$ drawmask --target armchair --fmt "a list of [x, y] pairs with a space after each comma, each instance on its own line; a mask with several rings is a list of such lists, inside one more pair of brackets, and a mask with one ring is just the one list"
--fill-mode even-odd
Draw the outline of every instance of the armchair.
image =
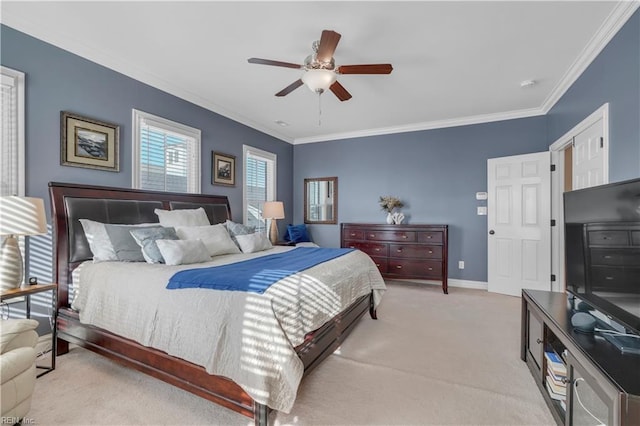
[[35, 330], [38, 325], [37, 321], [29, 319], [12, 319], [0, 321], [0, 346], [1, 414], [2, 418], [14, 418], [16, 423], [27, 414], [31, 406], [31, 399], [36, 379], [36, 354], [35, 347], [38, 341], [38, 335]]

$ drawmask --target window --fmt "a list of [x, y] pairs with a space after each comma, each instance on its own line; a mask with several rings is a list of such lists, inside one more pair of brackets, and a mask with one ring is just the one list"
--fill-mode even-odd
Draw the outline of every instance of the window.
[[200, 153], [201, 137], [201, 130], [133, 109], [133, 187], [141, 189], [176, 192], [200, 193], [201, 181], [200, 167], [201, 163]]
[[267, 224], [261, 214], [264, 201], [273, 201], [276, 197], [276, 161], [277, 155], [245, 145], [243, 147], [244, 170], [243, 189], [243, 196], [244, 224], [256, 227], [256, 231], [262, 232], [266, 232]]
[[25, 194], [25, 172], [24, 153], [25, 147], [24, 94], [25, 74], [5, 67], [0, 67], [1, 81], [1, 103], [0, 107], [1, 115], [0, 166], [0, 196]]

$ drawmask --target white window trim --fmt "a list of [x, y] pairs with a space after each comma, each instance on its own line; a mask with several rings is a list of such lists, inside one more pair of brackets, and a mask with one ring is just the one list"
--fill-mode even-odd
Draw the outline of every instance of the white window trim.
[[191, 137], [196, 141], [194, 149], [198, 161], [192, 162], [193, 172], [198, 179], [194, 179], [195, 187], [192, 193], [201, 193], [201, 165], [202, 161], [201, 152], [201, 130], [148, 113], [136, 109], [132, 109], [132, 142], [132, 162], [133, 160], [132, 170], [133, 174], [132, 179], [132, 188], [140, 188], [140, 128], [141, 122], [145, 120], [153, 122], [156, 127], [162, 128], [169, 133], [174, 133]]
[[248, 211], [247, 198], [247, 172], [246, 163], [247, 155], [254, 155], [263, 157], [273, 162], [273, 188], [271, 188], [271, 194], [269, 194], [269, 187], [266, 201], [273, 201], [277, 199], [277, 155], [271, 152], [266, 151], [247, 145], [243, 145], [243, 223], [247, 224], [248, 219], [247, 212]]
[[16, 195], [21, 196], [25, 196], [26, 167], [25, 162], [25, 77], [25, 73], [2, 66], [0, 66], [0, 74], [4, 77], [12, 78], [16, 93], [17, 125], [18, 168], [18, 186]]

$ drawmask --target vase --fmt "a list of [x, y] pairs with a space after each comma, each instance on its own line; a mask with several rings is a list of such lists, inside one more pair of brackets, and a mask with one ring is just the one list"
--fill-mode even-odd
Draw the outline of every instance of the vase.
[[405, 218], [404, 214], [400, 212], [397, 212], [392, 215], [393, 223], [396, 224], [401, 224]]
[[394, 222], [393, 214], [390, 212], [389, 211], [386, 219], [386, 223], [389, 224], [393, 224]]

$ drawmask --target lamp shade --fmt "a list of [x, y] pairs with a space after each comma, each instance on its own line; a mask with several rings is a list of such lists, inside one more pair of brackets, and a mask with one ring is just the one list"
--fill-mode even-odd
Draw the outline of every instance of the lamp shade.
[[283, 202], [279, 201], [270, 201], [264, 203], [263, 207], [262, 216], [265, 219], [282, 219], [285, 217], [284, 210]]
[[38, 235], [47, 233], [47, 225], [43, 199], [39, 198], [14, 196], [5, 196], [0, 198], [0, 235]]
[[310, 69], [305, 71], [301, 79], [306, 84], [309, 89], [315, 93], [321, 93], [328, 89], [337, 79], [336, 73], [332, 71], [324, 69]]

